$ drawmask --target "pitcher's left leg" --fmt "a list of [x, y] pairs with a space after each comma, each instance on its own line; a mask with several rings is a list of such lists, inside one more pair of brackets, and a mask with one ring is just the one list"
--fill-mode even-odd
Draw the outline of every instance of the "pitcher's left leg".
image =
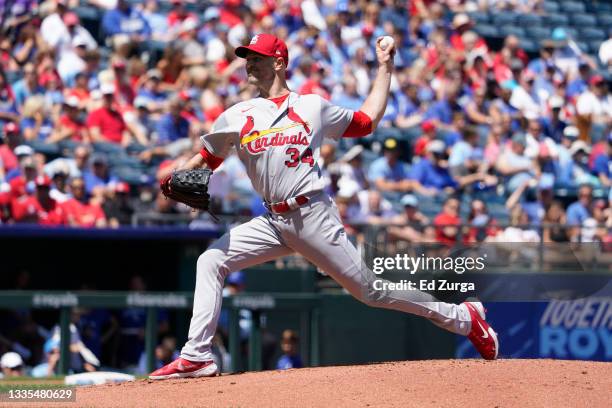
[[301, 208], [290, 216], [293, 226], [293, 231], [283, 235], [286, 245], [302, 255], [323, 270], [357, 299], [371, 306], [397, 310], [425, 317], [440, 327], [460, 335], [469, 335], [471, 327], [470, 312], [465, 304], [459, 305], [439, 301], [431, 295], [422, 291], [374, 290], [373, 281], [380, 278], [369, 269], [353, 245], [348, 239], [333, 202], [328, 197]]

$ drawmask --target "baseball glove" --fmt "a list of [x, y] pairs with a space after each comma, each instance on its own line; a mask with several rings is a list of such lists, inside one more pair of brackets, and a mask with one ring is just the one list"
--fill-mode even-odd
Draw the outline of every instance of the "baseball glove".
[[208, 187], [209, 181], [212, 171], [208, 169], [194, 169], [192, 170], [182, 170], [173, 172], [164, 178], [160, 183], [160, 187], [163, 193], [166, 197], [185, 204], [195, 209], [209, 211], [210, 197], [208, 193]]

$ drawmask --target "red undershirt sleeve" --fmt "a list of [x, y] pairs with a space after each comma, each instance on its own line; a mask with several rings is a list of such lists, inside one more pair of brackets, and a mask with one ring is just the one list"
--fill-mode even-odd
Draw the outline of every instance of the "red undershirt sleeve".
[[201, 156], [202, 156], [210, 169], [214, 170], [220, 166], [224, 159], [220, 157], [216, 156], [209, 152], [206, 148], [202, 148], [200, 152]]
[[352, 137], [362, 137], [367, 135], [372, 132], [372, 119], [365, 113], [361, 111], [355, 111], [352, 119], [342, 136], [343, 137], [351, 138]]

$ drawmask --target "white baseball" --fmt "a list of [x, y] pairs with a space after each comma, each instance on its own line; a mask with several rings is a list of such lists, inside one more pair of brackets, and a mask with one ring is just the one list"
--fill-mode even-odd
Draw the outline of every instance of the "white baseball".
[[381, 40], [379, 44], [381, 49], [384, 50], [393, 45], [394, 44], [394, 40], [393, 37], [389, 36], [384, 36]]

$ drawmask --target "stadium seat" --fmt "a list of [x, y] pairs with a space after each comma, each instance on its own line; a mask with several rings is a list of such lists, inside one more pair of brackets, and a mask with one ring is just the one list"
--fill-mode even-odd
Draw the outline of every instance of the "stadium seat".
[[575, 42], [579, 49], [584, 52], [587, 53], [589, 52], [589, 46], [587, 42], [583, 41], [577, 41]]
[[594, 15], [588, 14], [576, 14], [571, 16], [570, 22], [573, 26], [578, 28], [585, 27], [597, 27], [597, 20]]
[[606, 34], [602, 29], [596, 28], [586, 27], [588, 28], [581, 28], [579, 32], [579, 37], [581, 41], [587, 41], [598, 40], [602, 41], [607, 38]]
[[588, 45], [589, 47], [589, 53], [593, 55], [598, 55], [599, 49], [602, 43], [602, 41], [598, 40], [592, 40], [594, 41], [589, 41]]
[[612, 27], [612, 14], [604, 13], [606, 14], [599, 14], [597, 15], [598, 25], [602, 28], [606, 28], [611, 29]]
[[500, 28], [500, 34], [504, 37], [511, 35], [514, 35], [518, 37], [525, 37], [525, 31], [523, 28], [516, 26], [511, 25], [507, 25]]
[[594, 8], [597, 13], [605, 12], [609, 12], [612, 13], [612, 3], [608, 2], [601, 1], [594, 5]]
[[472, 12], [468, 14], [473, 22], [474, 21], [477, 24], [488, 24], [490, 21], [490, 17], [488, 13], [484, 12]]
[[557, 13], [552, 13], [545, 17], [544, 21], [549, 27], [553, 28], [561, 26], [566, 26], [569, 24], [569, 20], [567, 16], [563, 14]]
[[547, 28], [538, 26], [525, 27], [526, 36], [534, 41], [539, 42], [543, 40], [551, 38], [551, 30]]
[[539, 46], [538, 42], [528, 38], [520, 38], [520, 45], [523, 50], [528, 53], [536, 53], [538, 52], [540, 47]]
[[495, 26], [500, 27], [505, 26], [512, 25], [516, 22], [516, 18], [517, 16], [511, 13], [505, 13], [501, 14], [495, 14], [493, 17], [493, 22]]
[[585, 12], [585, 6], [582, 2], [574, 1], [567, 1], [561, 3], [561, 8], [564, 12], [568, 14], [581, 13]]
[[534, 14], [523, 14], [518, 17], [518, 23], [522, 26], [526, 28], [530, 27], [534, 27], [541, 26], [542, 24], [543, 19], [541, 16]]
[[497, 27], [493, 25], [483, 24], [480, 24], [476, 25], [475, 30], [479, 35], [485, 38], [497, 38], [501, 36]]
[[543, 5], [544, 11], [546, 11], [548, 13], [555, 13], [559, 11], [560, 9], [560, 7], [558, 3], [554, 1], [545, 1]]

